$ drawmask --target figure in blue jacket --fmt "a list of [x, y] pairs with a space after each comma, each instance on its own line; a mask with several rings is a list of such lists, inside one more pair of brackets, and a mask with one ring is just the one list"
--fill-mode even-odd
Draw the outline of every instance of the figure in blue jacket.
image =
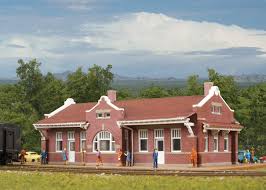
[[247, 148], [246, 154], [246, 158], [248, 163], [250, 163], [251, 157], [251, 155], [248, 149]]
[[155, 147], [153, 154], [153, 168], [156, 169], [158, 168], [158, 152], [156, 148]]

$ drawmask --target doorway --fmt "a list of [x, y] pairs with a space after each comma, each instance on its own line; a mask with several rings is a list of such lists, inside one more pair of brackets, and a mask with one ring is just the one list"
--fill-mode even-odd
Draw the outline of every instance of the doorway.
[[164, 145], [164, 130], [162, 129], [155, 129], [154, 134], [154, 140], [155, 144], [154, 146], [158, 151], [158, 164], [165, 164], [165, 160]]
[[76, 133], [72, 132], [68, 132], [68, 161], [71, 162], [75, 162], [75, 141], [74, 134]]

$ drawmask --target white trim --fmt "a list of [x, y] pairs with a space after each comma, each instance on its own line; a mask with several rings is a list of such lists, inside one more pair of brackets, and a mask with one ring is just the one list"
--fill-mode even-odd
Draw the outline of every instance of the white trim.
[[46, 138], [42, 131], [40, 130], [38, 130], [41, 136], [41, 141], [45, 141], [46, 139]]
[[133, 129], [125, 126], [122, 127], [131, 131], [131, 166], [133, 166], [134, 154], [134, 150], [133, 152], [134, 148], [134, 140], [132, 139], [134, 139], [133, 135], [134, 133]]
[[188, 117], [178, 117], [174, 118], [169, 118], [153, 119], [136, 120], [121, 121], [117, 121], [118, 127], [126, 125], [129, 126], [144, 125], [161, 124], [171, 124], [184, 123], [189, 121], [190, 120], [186, 118]]
[[[63, 147], [63, 132], [56, 132], [55, 136], [56, 134], [56, 138], [55, 149], [57, 153], [62, 152], [64, 148]], [[57, 150], [57, 142], [62, 142], [62, 150]], [[57, 139], [57, 134], [61, 134], [61, 139]]]
[[[103, 131], [99, 131], [95, 136], [94, 135], [93, 142], [92, 146], [93, 152], [97, 152], [95, 148], [95, 143], [97, 143], [97, 148], [102, 154], [102, 152], [105, 153], [115, 153], [116, 151], [115, 140], [113, 140], [114, 138], [111, 132], [104, 130]], [[100, 147], [100, 141], [103, 140], [109, 140], [110, 145], [109, 150], [101, 150]], [[99, 138], [102, 136], [99, 134], [107, 134], [109, 135], [108, 139], [107, 137]], [[97, 141], [95, 140], [97, 137]], [[113, 148], [113, 144], [114, 142], [114, 146]], [[115, 148], [114, 149], [114, 150], [111, 149]]]
[[[182, 149], [181, 138], [181, 129], [179, 128], [171, 128], [171, 152], [174, 153], [180, 153]], [[180, 150], [173, 150], [173, 140], [176, 139], [180, 139]], [[180, 137], [173, 137], [173, 132], [174, 130], [178, 130], [179, 136]]]
[[193, 122], [186, 122], [185, 121], [184, 126], [186, 126], [191, 137], [194, 137], [195, 136], [193, 131], [191, 127], [195, 125], [194, 124]]
[[44, 116], [49, 118], [53, 116], [66, 108], [71, 105], [76, 104], [74, 100], [75, 99], [69, 98], [64, 102], [64, 105], [63, 105], [52, 112], [48, 114], [44, 114]]
[[89, 110], [86, 110], [86, 112], [90, 112], [96, 108], [100, 103], [103, 99], [109, 106], [110, 106], [114, 109], [117, 110], [124, 111], [124, 108], [120, 108], [113, 104], [110, 99], [106, 96], [101, 96], [100, 99], [99, 99], [97, 104]]
[[[139, 129], [138, 132], [138, 136], [139, 148], [139, 152], [149, 152], [148, 149], [148, 137], [149, 133], [148, 135], [148, 129]], [[147, 140], [147, 150], [143, 150], [145, 151], [141, 150], [141, 145], [140, 141], [143, 140]], [[146, 131], [147, 133], [147, 137], [143, 138], [144, 137], [140, 137], [140, 131]]]
[[[70, 141], [75, 141], [75, 131], [68, 131], [67, 134], [67, 140]], [[73, 133], [73, 138], [71, 137], [72, 135]], [[70, 136], [70, 134], [71, 134], [71, 135]]]
[[90, 123], [84, 122], [70, 122], [66, 123], [60, 123], [44, 124], [33, 124], [34, 127], [37, 131], [37, 129], [50, 128], [72, 128], [76, 127], [78, 128], [87, 129], [87, 128], [89, 124]]
[[[224, 144], [226, 139], [227, 143], [226, 146], [227, 144], [226, 149], [224, 149], [224, 152], [228, 152], [229, 150], [229, 138], [227, 133], [225, 136], [224, 134]], [[225, 147], [224, 145], [223, 147]]]
[[[86, 136], [87, 131], [80, 131], [80, 145], [79, 149], [80, 147], [80, 152], [85, 151], [86, 151], [86, 145], [87, 143], [86, 138], [87, 134]], [[82, 149], [82, 141], [85, 141], [85, 150]], [[82, 134], [85, 134], [85, 137], [82, 137]]]
[[232, 110], [222, 97], [220, 94], [220, 91], [218, 87], [216, 86], [212, 86], [209, 91], [208, 95], [203, 98], [198, 104], [193, 105], [193, 107], [201, 107], [207, 102], [215, 95], [220, 97], [223, 101], [224, 103], [228, 108], [231, 112], [234, 112], [234, 110]]
[[207, 123], [203, 123], [203, 132], [206, 133], [207, 131], [207, 130], [222, 131], [228, 131], [228, 133], [231, 131], [236, 131], [240, 132], [242, 129], [227, 128], [221, 128], [223, 127], [216, 128], [208, 127], [211, 126]]
[[209, 136], [207, 132], [204, 137], [204, 152], [209, 152]]
[[[218, 133], [214, 135], [213, 135], [213, 152], [219, 152], [219, 138]], [[214, 146], [215, 145], [214, 141], [217, 140], [216, 146]]]
[[213, 130], [220, 131], [224, 130], [229, 131], [241, 131], [241, 129], [237, 129], [229, 128], [231, 129], [227, 128], [206, 128], [206, 130]]

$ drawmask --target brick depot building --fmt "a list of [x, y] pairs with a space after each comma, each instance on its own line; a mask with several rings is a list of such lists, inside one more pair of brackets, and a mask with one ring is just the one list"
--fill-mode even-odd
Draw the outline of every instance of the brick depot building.
[[243, 127], [234, 119], [234, 112], [223, 99], [220, 94], [219, 88], [210, 82], [204, 83], [204, 95], [200, 96], [183, 96], [162, 98], [144, 99], [139, 99], [116, 101], [116, 91], [112, 90], [108, 91], [108, 95], [100, 98], [98, 102], [80, 103], [76, 103], [70, 98], [65, 101], [64, 105], [49, 114], [44, 114], [46, 118], [33, 125], [42, 134], [42, 149], [47, 149], [50, 162], [62, 162], [61, 152], [65, 147], [67, 151], [69, 162], [78, 163], [83, 161], [83, 154], [86, 163], [95, 163], [96, 157], [96, 148], [102, 152], [103, 163], [117, 164], [117, 152], [120, 148], [123, 151], [130, 151], [132, 155], [132, 160], [135, 165], [152, 163], [152, 153], [154, 148], [158, 149], [159, 156], [158, 160], [159, 164], [173, 164], [186, 165], [190, 164], [190, 154], [193, 147], [198, 151], [198, 162], [200, 165], [233, 164], [237, 162], [238, 140], [238, 134]]

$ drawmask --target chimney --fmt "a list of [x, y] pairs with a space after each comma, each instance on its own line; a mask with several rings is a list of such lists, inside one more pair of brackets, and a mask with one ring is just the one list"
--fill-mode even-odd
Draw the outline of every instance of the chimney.
[[213, 82], [204, 82], [204, 96], [207, 96], [209, 93], [209, 91], [213, 85]]
[[107, 93], [107, 95], [111, 102], [115, 102], [116, 100], [116, 90], [108, 90]]

